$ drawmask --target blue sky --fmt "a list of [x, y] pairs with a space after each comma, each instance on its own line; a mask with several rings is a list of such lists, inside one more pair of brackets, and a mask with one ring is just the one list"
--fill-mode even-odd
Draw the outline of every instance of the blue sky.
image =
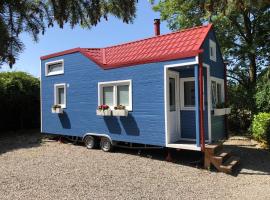
[[[73, 29], [70, 28], [69, 25], [65, 25], [64, 29], [61, 29], [56, 26], [47, 30], [44, 35], [40, 35], [38, 43], [35, 43], [29, 35], [25, 34], [21, 34], [21, 39], [25, 45], [24, 52], [20, 54], [19, 58], [13, 67], [12, 71], [25, 71], [37, 77], [39, 76], [39, 70], [40, 56], [76, 47], [103, 47], [126, 42], [144, 38], [154, 36], [154, 31], [153, 20], [159, 17], [159, 13], [154, 12], [150, 4], [147, 0], [141, 0], [137, 6], [137, 16], [135, 19], [133, 24], [125, 24], [121, 20], [111, 17], [107, 21], [103, 20], [97, 26], [90, 29], [83, 29], [79, 26]], [[166, 22], [161, 22], [161, 34], [171, 32], [167, 27]], [[3, 65], [1, 71], [5, 71], [9, 69], [8, 65]]]

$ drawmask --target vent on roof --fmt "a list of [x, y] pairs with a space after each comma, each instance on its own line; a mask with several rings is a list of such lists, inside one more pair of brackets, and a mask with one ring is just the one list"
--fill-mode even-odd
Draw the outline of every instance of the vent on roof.
[[154, 23], [155, 35], [156, 36], [160, 35], [160, 19], [154, 19]]

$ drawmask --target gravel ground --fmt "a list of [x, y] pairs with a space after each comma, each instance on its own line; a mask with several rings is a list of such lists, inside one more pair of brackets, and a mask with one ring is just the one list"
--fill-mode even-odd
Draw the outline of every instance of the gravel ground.
[[[190, 165], [190, 155], [185, 152], [180, 152], [179, 155], [183, 157], [183, 161], [177, 163], [163, 162], [164, 152], [155, 150], [141, 151], [140, 156], [136, 150], [128, 150], [118, 149], [113, 153], [105, 153], [100, 150], [88, 150], [84, 147], [79, 145], [65, 144], [50, 140], [45, 139], [39, 134], [30, 134], [28, 135], [15, 135], [11, 137], [0, 136], [0, 199], [24, 199], [28, 200], [35, 199], [129, 199], [257, 199], [270, 199], [270, 153], [260, 149], [250, 141], [235, 139], [226, 142], [226, 148], [234, 149], [234, 153], [241, 157], [241, 163], [240, 170], [234, 176], [221, 173], [207, 171]], [[185, 157], [183, 154], [189, 155]]]

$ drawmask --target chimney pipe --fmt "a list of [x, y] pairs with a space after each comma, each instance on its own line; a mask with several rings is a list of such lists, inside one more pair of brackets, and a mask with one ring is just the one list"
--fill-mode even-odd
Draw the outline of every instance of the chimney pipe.
[[155, 35], [156, 36], [160, 35], [160, 19], [154, 19], [154, 23]]

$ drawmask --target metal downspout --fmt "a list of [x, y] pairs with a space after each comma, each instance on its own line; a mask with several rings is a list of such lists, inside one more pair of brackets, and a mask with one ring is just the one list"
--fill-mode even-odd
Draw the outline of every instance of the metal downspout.
[[204, 123], [204, 112], [203, 107], [204, 102], [203, 89], [203, 67], [202, 58], [202, 54], [199, 54], [199, 107], [200, 119], [199, 117], [200, 125], [200, 137], [201, 149], [204, 153], [205, 149], [205, 140]]

